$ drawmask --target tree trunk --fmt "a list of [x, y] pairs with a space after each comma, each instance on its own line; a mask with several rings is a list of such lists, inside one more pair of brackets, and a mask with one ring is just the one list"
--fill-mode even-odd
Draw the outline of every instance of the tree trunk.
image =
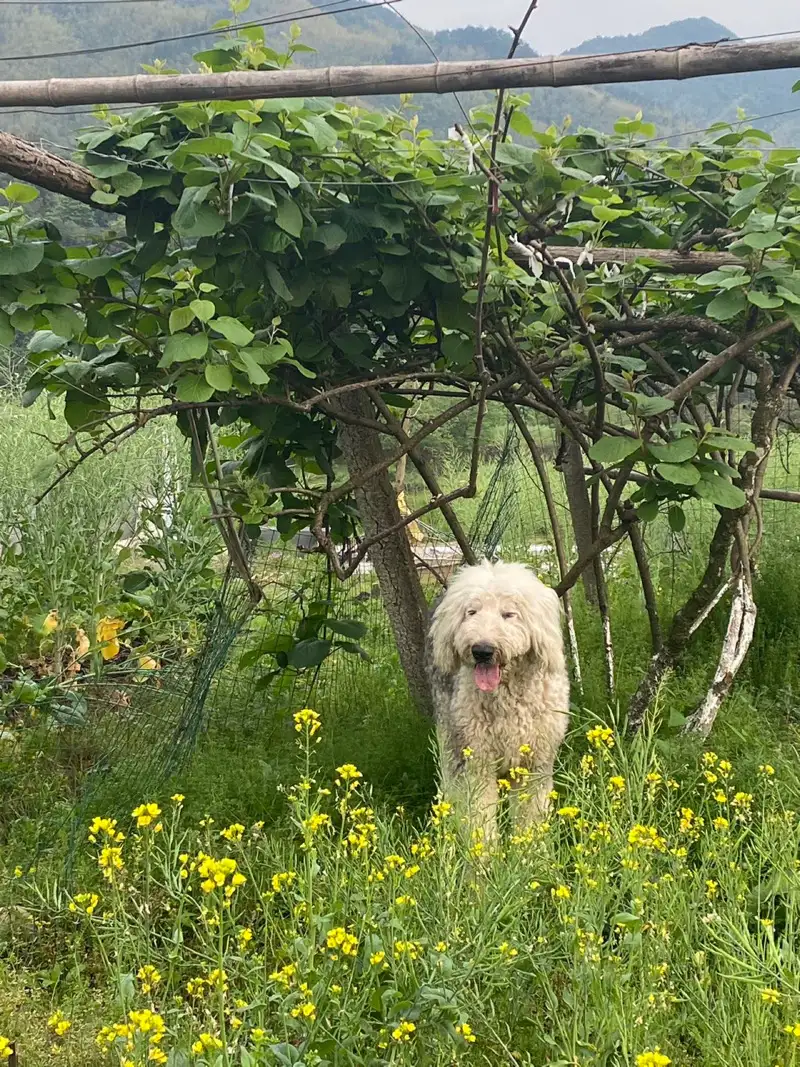
[[[369, 559], [374, 567], [412, 698], [423, 714], [432, 714], [432, 701], [425, 668], [425, 649], [428, 609], [411, 550], [406, 529], [402, 528], [375, 543], [369, 550]], [[365, 536], [370, 537], [402, 520], [393, 482], [387, 469], [365, 483], [355, 494]], [[355, 479], [382, 460], [383, 452], [379, 433], [372, 429], [339, 423], [339, 441], [350, 478]], [[359, 418], [374, 419], [375, 413], [365, 392], [359, 391], [343, 395], [337, 402], [340, 409]]]
[[[583, 466], [583, 454], [579, 444], [571, 439], [566, 439], [562, 452], [561, 467], [565, 483], [575, 542], [579, 559], [589, 554], [594, 543], [592, 528], [591, 507]], [[599, 602], [595, 567], [586, 567], [582, 576], [587, 601], [596, 606]]]

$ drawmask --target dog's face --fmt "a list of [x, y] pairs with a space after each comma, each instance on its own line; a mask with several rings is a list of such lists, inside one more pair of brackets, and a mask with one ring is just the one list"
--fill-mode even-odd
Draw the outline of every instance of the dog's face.
[[436, 666], [446, 673], [453, 673], [461, 667], [472, 668], [476, 686], [484, 692], [495, 692], [502, 683], [504, 671], [515, 661], [528, 656], [541, 660], [546, 665], [562, 655], [559, 604], [554, 592], [543, 585], [529, 569], [518, 564], [487, 564], [463, 569], [448, 590], [435, 612], [431, 628], [433, 656]]
[[494, 692], [501, 683], [502, 669], [512, 661], [530, 652], [531, 644], [529, 629], [524, 620], [527, 613], [519, 597], [506, 593], [487, 590], [478, 592], [466, 600], [461, 619], [453, 635], [454, 650], [460, 662], [474, 668], [476, 686], [484, 692]]

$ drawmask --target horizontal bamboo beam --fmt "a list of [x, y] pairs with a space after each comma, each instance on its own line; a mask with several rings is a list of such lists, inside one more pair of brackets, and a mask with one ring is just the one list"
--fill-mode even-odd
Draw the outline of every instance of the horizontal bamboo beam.
[[214, 74], [150, 75], [0, 81], [0, 107], [59, 107], [83, 104], [140, 104], [213, 99], [259, 99], [306, 96], [353, 97], [415, 93], [441, 94], [459, 91], [588, 85], [646, 81], [679, 80], [715, 75], [800, 67], [800, 39], [783, 41], [727, 42], [591, 56], [553, 56], [528, 59], [305, 69], [300, 68], [277, 71], [238, 71]]
[[[659, 269], [671, 270], [679, 274], [703, 274], [724, 266], [747, 266], [747, 261], [727, 252], [682, 252], [670, 249], [632, 248], [606, 247], [591, 250], [589, 262], [596, 264], [614, 264], [623, 265], [643, 260], [650, 260], [658, 264]], [[576, 263], [584, 254], [583, 247], [547, 245], [548, 250], [555, 259], [563, 259]]]

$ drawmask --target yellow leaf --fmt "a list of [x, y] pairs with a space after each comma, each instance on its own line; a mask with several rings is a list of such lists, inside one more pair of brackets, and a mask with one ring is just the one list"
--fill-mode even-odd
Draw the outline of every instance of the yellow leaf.
[[149, 656], [145, 655], [140, 657], [139, 664], [140, 669], [152, 671], [160, 669], [160, 662]]
[[125, 627], [126, 623], [124, 619], [105, 617], [98, 622], [96, 630], [96, 639], [101, 648], [102, 658], [107, 661], [116, 657], [120, 651], [120, 644], [117, 638], [121, 630]]
[[119, 641], [115, 639], [105, 643], [100, 650], [102, 658], [106, 661], [112, 660], [120, 653], [121, 649]]
[[57, 610], [52, 609], [45, 618], [41, 628], [42, 634], [49, 635], [58, 627], [59, 623], [58, 614]]

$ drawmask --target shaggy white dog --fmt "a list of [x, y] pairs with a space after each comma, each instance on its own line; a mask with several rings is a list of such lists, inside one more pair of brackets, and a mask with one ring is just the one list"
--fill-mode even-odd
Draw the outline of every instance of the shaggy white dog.
[[429, 665], [442, 760], [442, 793], [449, 798], [468, 805], [468, 819], [483, 841], [492, 842], [497, 835], [498, 779], [508, 780], [517, 820], [526, 823], [542, 817], [548, 806], [554, 762], [568, 726], [569, 683], [564, 654], [559, 598], [524, 565], [486, 562], [461, 569], [433, 611], [429, 634]]

